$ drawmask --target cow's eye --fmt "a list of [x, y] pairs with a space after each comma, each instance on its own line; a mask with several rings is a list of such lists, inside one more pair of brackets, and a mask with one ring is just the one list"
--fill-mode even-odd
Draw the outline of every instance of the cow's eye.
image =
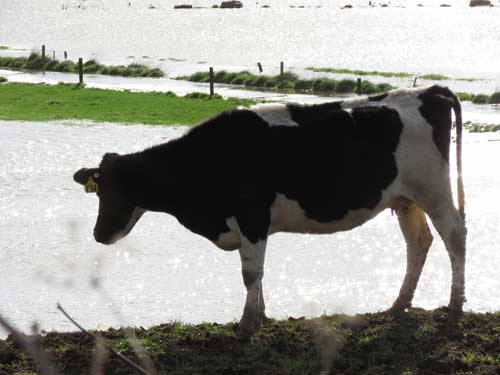
[[94, 179], [95, 178], [99, 178], [100, 174], [99, 176], [99, 172], [98, 174], [97, 172], [93, 174]]

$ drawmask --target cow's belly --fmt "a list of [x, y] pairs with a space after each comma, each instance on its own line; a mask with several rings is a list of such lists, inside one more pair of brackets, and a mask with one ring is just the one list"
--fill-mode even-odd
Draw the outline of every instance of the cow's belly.
[[297, 201], [289, 199], [284, 194], [277, 194], [276, 198], [271, 207], [271, 224], [270, 233], [281, 232], [324, 234], [349, 230], [362, 224], [374, 217], [385, 208], [384, 202], [380, 202], [375, 209], [363, 209], [349, 210], [342, 219], [328, 222], [321, 222], [308, 217]]

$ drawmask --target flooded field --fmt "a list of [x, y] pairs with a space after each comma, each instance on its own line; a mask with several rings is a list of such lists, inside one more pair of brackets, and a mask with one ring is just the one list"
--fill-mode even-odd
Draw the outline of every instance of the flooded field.
[[[174, 218], [165, 214], [147, 213], [127, 238], [116, 245], [106, 246], [95, 243], [92, 234], [97, 208], [97, 198], [72, 181], [72, 174], [82, 166], [96, 166], [104, 152], [128, 153], [177, 137], [185, 131], [184, 127], [128, 126], [79, 122], [37, 123], [0, 121], [0, 229], [0, 273], [2, 277], [2, 293], [0, 297], [0, 313], [25, 331], [36, 320], [43, 329], [73, 330], [56, 308], [56, 302], [61, 303], [84, 327], [95, 328], [126, 324], [147, 325], [174, 320], [189, 322], [214, 321], [222, 322], [239, 319], [245, 295], [237, 252], [222, 252], [207, 241], [183, 228]], [[365, 225], [350, 232], [319, 236], [315, 235], [276, 234], [270, 238], [265, 268], [264, 288], [269, 316], [275, 317], [313, 315], [338, 312], [355, 313], [387, 309], [397, 294], [405, 272], [404, 244], [396, 219], [387, 210]], [[499, 210], [500, 173], [496, 164], [500, 157], [500, 133], [465, 134], [464, 157], [468, 243], [466, 282], [467, 301], [465, 308], [480, 312], [500, 309], [500, 279], [498, 272], [500, 265], [500, 227]], [[447, 303], [450, 284], [450, 265], [443, 245], [435, 233], [436, 238], [430, 252], [414, 302], [417, 307], [433, 308]]]
[[[287, 69], [314, 66], [417, 73], [440, 73], [454, 77], [500, 79], [497, 63], [500, 59], [497, 37], [500, 33], [500, 7], [488, 8], [469, 8], [467, 0], [451, 0], [442, 2], [452, 6], [443, 8], [439, 2], [428, 0], [371, 1], [375, 7], [368, 7], [369, 0], [340, 1], [316, 0], [275, 0], [268, 2], [245, 1], [242, 9], [207, 9], [173, 10], [173, 4], [185, 3], [200, 7], [210, 7], [220, 1], [206, 0], [192, 0], [168, 2], [157, 0], [86, 0], [2, 0], [0, 16], [0, 44], [15, 48], [38, 49], [45, 43], [49, 56], [54, 49], [57, 59], [62, 59], [63, 51], [68, 51], [69, 58], [96, 58], [104, 64], [118, 64], [137, 61], [160, 67], [170, 74], [177, 74], [207, 67], [240, 69], [250, 67], [255, 70], [257, 62], [261, 62], [266, 73], [274, 72], [283, 60]], [[353, 9], [340, 9], [344, 4], [354, 4]]]

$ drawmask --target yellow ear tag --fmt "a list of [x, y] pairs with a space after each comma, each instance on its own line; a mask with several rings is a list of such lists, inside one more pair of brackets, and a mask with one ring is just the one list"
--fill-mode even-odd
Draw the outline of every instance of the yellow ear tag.
[[92, 176], [89, 176], [87, 183], [84, 186], [85, 192], [88, 193], [97, 193], [98, 191], [98, 185], [94, 180]]

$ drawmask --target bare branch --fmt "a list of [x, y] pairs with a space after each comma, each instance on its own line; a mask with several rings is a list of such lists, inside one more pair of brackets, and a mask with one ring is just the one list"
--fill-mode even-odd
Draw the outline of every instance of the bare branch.
[[123, 361], [131, 367], [136, 370], [140, 373], [146, 375], [152, 375], [151, 373], [145, 370], [141, 367], [119, 352], [114, 349], [111, 345], [107, 343], [105, 339], [100, 337], [97, 335], [90, 332], [85, 329], [74, 320], [62, 307], [58, 302], [57, 307], [65, 316], [68, 320], [72, 323], [80, 330], [86, 334], [96, 339], [101, 341], [104, 346], [105, 347]]

